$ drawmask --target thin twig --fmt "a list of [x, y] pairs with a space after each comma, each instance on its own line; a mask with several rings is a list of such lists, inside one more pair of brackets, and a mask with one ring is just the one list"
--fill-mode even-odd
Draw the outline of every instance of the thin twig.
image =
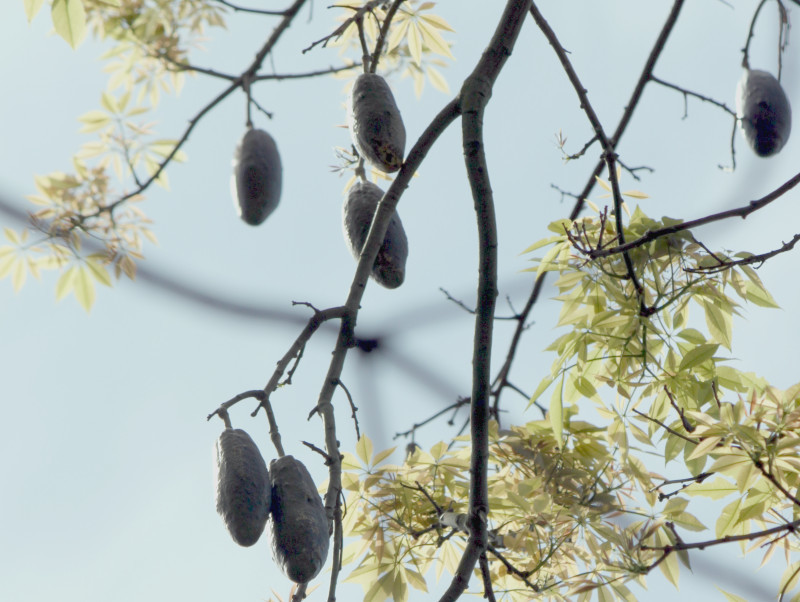
[[726, 270], [736, 266], [744, 265], [761, 264], [767, 260], [775, 256], [792, 250], [800, 239], [800, 234], [795, 234], [789, 242], [785, 243], [779, 248], [772, 251], [743, 258], [738, 260], [728, 261], [719, 261], [718, 265], [714, 266], [691, 268], [686, 268], [685, 271], [690, 272], [695, 272], [714, 273]]
[[492, 584], [491, 574], [485, 551], [479, 558], [479, 564], [483, 581], [484, 591], [484, 598], [491, 602], [497, 602], [493, 591]]
[[[365, 14], [372, 11], [376, 7], [386, 1], [384, 0], [372, 0], [356, 10], [352, 16], [347, 19], [331, 33], [321, 38], [302, 50], [303, 55], [318, 45], [326, 46], [331, 39], [338, 38], [346, 31], [348, 27]], [[345, 8], [354, 8], [345, 5]]]
[[741, 207], [717, 213], [671, 226], [646, 232], [643, 236], [627, 243], [610, 248], [593, 250], [588, 254], [593, 258], [606, 257], [639, 247], [655, 240], [661, 237], [734, 217], [746, 218], [751, 214], [763, 208], [779, 198], [800, 184], [800, 172], [768, 194]]
[[346, 395], [351, 409], [351, 415], [353, 419], [355, 427], [356, 435], [356, 440], [360, 440], [361, 437], [360, 432], [359, 425], [356, 413], [358, 409], [355, 405], [353, 398], [349, 391], [340, 378], [337, 384], [342, 388]]
[[[653, 75], [652, 74], [650, 80], [670, 89], [675, 90], [683, 94], [685, 98], [689, 96], [696, 98], [704, 102], [710, 103], [720, 108], [736, 119], [737, 115], [736, 111], [730, 108], [724, 103], [711, 98], [689, 90], [661, 79]], [[688, 112], [685, 108], [684, 119], [688, 116]]]
[[406, 0], [394, 0], [386, 14], [386, 16], [381, 26], [378, 37], [376, 41], [375, 48], [370, 61], [369, 69], [369, 73], [375, 73], [381, 56], [383, 52], [383, 48], [390, 26], [395, 14], [401, 5]]

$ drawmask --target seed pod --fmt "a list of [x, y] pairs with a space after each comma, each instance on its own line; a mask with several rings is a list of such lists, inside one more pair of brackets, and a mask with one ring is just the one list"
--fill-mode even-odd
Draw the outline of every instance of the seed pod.
[[265, 462], [252, 438], [244, 430], [227, 428], [221, 434], [217, 443], [217, 510], [225, 522], [234, 541], [243, 547], [251, 546], [257, 542], [263, 532], [270, 511], [271, 490], [269, 473]]
[[788, 140], [791, 128], [791, 106], [778, 80], [767, 71], [747, 69], [737, 87], [737, 112], [740, 119], [740, 126], [748, 143], [759, 156], [765, 157], [777, 154]]
[[232, 190], [239, 215], [249, 225], [259, 225], [272, 213], [279, 203], [282, 187], [282, 166], [280, 156], [274, 139], [264, 130], [249, 128], [236, 150], [234, 161], [234, 176], [232, 180]]
[[360, 155], [381, 171], [389, 173], [399, 170], [403, 161], [406, 138], [405, 130], [402, 119], [391, 90], [381, 75], [364, 73], [358, 76], [351, 91], [348, 106], [348, 122], [353, 142]]
[[[359, 258], [379, 202], [384, 194], [380, 187], [370, 182], [359, 181], [350, 188], [343, 207], [343, 225], [345, 238], [354, 257]], [[405, 266], [408, 254], [408, 241], [398, 214], [395, 210], [372, 268], [371, 275], [382, 286], [392, 289], [400, 286], [404, 282]]]
[[271, 462], [270, 467], [272, 479], [272, 499], [270, 529], [274, 561], [293, 582], [306, 583], [315, 577], [325, 564], [329, 546], [329, 534], [327, 517], [321, 500], [311, 475], [302, 463], [291, 456], [284, 456]]

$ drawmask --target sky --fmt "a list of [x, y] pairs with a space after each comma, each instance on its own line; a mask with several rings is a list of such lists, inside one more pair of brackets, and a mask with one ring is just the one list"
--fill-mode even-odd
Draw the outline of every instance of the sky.
[[[244, 98], [235, 94], [198, 124], [185, 148], [189, 161], [169, 168], [170, 190], [150, 189], [144, 206], [160, 244], [147, 246], [140, 279], [98, 291], [97, 303], [88, 316], [72, 297], [56, 302], [53, 276], [29, 282], [16, 294], [8, 280], [0, 281], [0, 394], [4, 418], [0, 467], [0, 599], [22, 602], [127, 602], [147, 600], [262, 601], [277, 593], [286, 599], [291, 583], [273, 565], [266, 536], [251, 549], [234, 545], [215, 511], [212, 459], [221, 423], [205, 416], [239, 392], [263, 387], [309, 313], [292, 300], [327, 307], [343, 304], [356, 266], [342, 238], [341, 205], [344, 180], [331, 171], [335, 147], [350, 145], [344, 125], [345, 80], [325, 78], [258, 84], [254, 95], [275, 115], [271, 121], [258, 114], [255, 122], [275, 137], [284, 165], [283, 195], [277, 211], [258, 229], [238, 219], [229, 192], [232, 153], [244, 130]], [[383, 353], [349, 355], [343, 376], [359, 407], [361, 427], [381, 449], [408, 442], [392, 436], [470, 392], [472, 317], [445, 299], [440, 288], [472, 305], [478, 259], [474, 215], [461, 152], [458, 126], [443, 134], [398, 207], [411, 245], [405, 283], [395, 291], [369, 284], [359, 318], [361, 336], [381, 336]], [[594, 166], [595, 156], [565, 163], [555, 141], [561, 131], [574, 153], [591, 137], [590, 128], [555, 56], [530, 18], [496, 86], [486, 117], [486, 146], [499, 223], [500, 315], [522, 305], [533, 281], [521, 250], [546, 235], [546, 225], [572, 209], [550, 185], [578, 193]], [[74, 52], [54, 34], [44, 11], [28, 26], [20, 0], [0, 6], [0, 75], [6, 83], [0, 102], [0, 200], [17, 209], [28, 209], [24, 197], [34, 192], [33, 175], [69, 169], [71, 156], [87, 138], [76, 118], [97, 105], [107, 80], [99, 56], [107, 48], [89, 40]], [[623, 175], [622, 188], [639, 188], [651, 197], [641, 202], [648, 215], [692, 218], [743, 205], [795, 175], [799, 142], [795, 136], [775, 159], [758, 159], [737, 134], [737, 169], [730, 174], [717, 168], [730, 163], [730, 117], [708, 104], [689, 99], [686, 119], [682, 95], [651, 84], [618, 151], [626, 164], [654, 166], [638, 183]], [[558, 34], [607, 129], [613, 130], [671, 3], [630, 0], [543, 2], [540, 8]], [[755, 3], [688, 2], [655, 72], [660, 77], [733, 106], [742, 48]], [[797, 256], [790, 252], [768, 262], [759, 273], [782, 310], [745, 307], [733, 331], [735, 364], [786, 388], [798, 380], [794, 352], [800, 321], [798, 281], [791, 276]], [[322, 442], [321, 423], [305, 418], [316, 400], [335, 339], [325, 328], [310, 343], [292, 384], [272, 397], [287, 452], [304, 461], [319, 483], [326, 477], [322, 463], [300, 441]], [[715, 584], [753, 601], [776, 589], [778, 571], [758, 570], [759, 553], [741, 561], [739, 549], [726, 548], [693, 555], [694, 574], [682, 571], [680, 590], [695, 599], [724, 600]], [[710, 246], [765, 253], [796, 234], [798, 191], [744, 220], [726, 221], [696, 232]], [[453, 60], [443, 72], [454, 92], [475, 64], [501, 12], [502, 2], [440, 1], [436, 11], [452, 25]], [[316, 1], [295, 23], [273, 57], [276, 72], [306, 71], [341, 64], [336, 48], [300, 51], [335, 27], [335, 13]], [[213, 31], [192, 62], [233, 73], [247, 65], [275, 24], [267, 18], [231, 14], [227, 32]], [[543, 350], [556, 336], [557, 304], [546, 300], [536, 308], [513, 372], [514, 381], [532, 391], [554, 359]], [[156, 114], [159, 136], [178, 138], [190, 118], [224, 86], [220, 82], [196, 76], [176, 97], [164, 97]], [[427, 86], [418, 100], [410, 80], [392, 79], [392, 85], [405, 122], [410, 145], [451, 96]], [[775, 72], [775, 7], [770, 2], [758, 24], [751, 65]], [[263, 415], [251, 420], [245, 401], [232, 411], [233, 425], [250, 431], [267, 459], [274, 458]], [[796, 45], [784, 55], [784, 87], [790, 99], [800, 97]], [[642, 600], [674, 599], [675, 591], [654, 573]], [[417, 433], [423, 448], [451, 435], [451, 428], [441, 422]], [[352, 449], [356, 440], [345, 408], [336, 412], [343, 449]], [[499, 322], [494, 365], [504, 356], [513, 328]], [[361, 587], [343, 584], [339, 599], [359, 599]], [[509, 418], [533, 419], [526, 414], [509, 399]], [[321, 586], [309, 599], [324, 599], [326, 571]], [[295, 319], [269, 320], [269, 312], [293, 315]], [[0, 225], [19, 225], [0, 213]], [[433, 598], [412, 591], [412, 601]]]

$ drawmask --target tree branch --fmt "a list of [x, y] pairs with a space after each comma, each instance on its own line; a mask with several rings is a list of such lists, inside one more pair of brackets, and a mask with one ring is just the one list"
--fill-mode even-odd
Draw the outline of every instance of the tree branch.
[[[639, 78], [627, 103], [623, 114], [611, 139], [612, 144], [616, 147], [627, 129], [633, 114], [641, 99], [644, 88], [649, 81], [656, 64], [676, 23], [684, 4], [685, 0], [675, 0], [662, 28], [649, 54]], [[543, 273], [536, 278], [531, 292], [524, 308], [520, 313], [518, 325], [513, 337], [503, 366], [494, 382], [502, 383], [509, 375], [521, 338], [521, 334], [541, 293], [547, 274]], [[569, 216], [570, 221], [577, 218], [583, 206], [583, 201], [588, 197], [595, 185], [605, 163], [601, 159], [595, 167], [580, 194], [575, 195], [576, 201]], [[495, 393], [495, 411], [499, 406], [499, 399], [503, 388], [498, 384], [498, 388]]]
[[646, 232], [642, 237], [618, 246], [601, 249], [594, 249], [589, 252], [589, 256], [593, 258], [605, 257], [634, 249], [664, 236], [691, 229], [711, 223], [734, 217], [745, 219], [752, 213], [761, 209], [776, 200], [795, 187], [800, 183], [800, 171], [782, 185], [768, 194], [741, 207], [717, 213], [671, 226]]
[[488, 436], [491, 352], [495, 305], [497, 293], [497, 234], [492, 190], [490, 185], [483, 142], [483, 115], [490, 98], [495, 81], [512, 51], [531, 0], [509, 0], [489, 45], [471, 74], [465, 81], [460, 94], [462, 110], [462, 132], [465, 164], [477, 215], [479, 236], [479, 274], [473, 355], [473, 380], [471, 400], [471, 435], [470, 488], [468, 517], [469, 539], [451, 584], [441, 598], [440, 602], [455, 601], [466, 589], [470, 575], [480, 557], [487, 550], [488, 484]]

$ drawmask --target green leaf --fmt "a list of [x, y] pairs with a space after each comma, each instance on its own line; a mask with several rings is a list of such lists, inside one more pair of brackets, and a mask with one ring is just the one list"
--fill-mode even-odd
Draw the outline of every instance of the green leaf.
[[57, 301], [62, 299], [73, 290], [74, 283], [77, 270], [77, 266], [72, 266], [63, 273], [59, 278], [56, 284], [55, 291]]
[[116, 99], [113, 95], [108, 92], [104, 91], [101, 96], [101, 105], [108, 113], [113, 114], [117, 114], [121, 112], [120, 107]]
[[540, 248], [563, 240], [565, 236], [555, 236], [540, 240], [528, 247], [520, 253], [520, 255], [529, 253]]
[[552, 222], [548, 225], [547, 229], [559, 235], [563, 238], [566, 234], [572, 227], [573, 222], [567, 218], [563, 218]]
[[693, 496], [697, 495], [711, 498], [712, 499], [721, 499], [737, 492], [739, 487], [722, 477], [716, 477], [710, 481], [706, 480], [701, 483], [693, 483], [683, 491], [685, 494]]
[[419, 66], [421, 65], [422, 55], [422, 37], [418, 28], [414, 23], [408, 29], [408, 34], [406, 39], [411, 56], [415, 63]]
[[[676, 554], [669, 554], [659, 565], [661, 571], [666, 578], [671, 583], [677, 588], [679, 579], [679, 560]], [[668, 545], [674, 543], [665, 538], [667, 537], [663, 535], [658, 545]]]
[[438, 70], [431, 66], [426, 67], [426, 74], [432, 85], [438, 90], [446, 94], [450, 93], [450, 89], [446, 79]]
[[739, 515], [742, 502], [741, 497], [728, 504], [719, 515], [716, 524], [716, 537], [720, 538], [726, 535], [734, 534], [732, 530], [735, 525], [739, 523]]
[[366, 435], [362, 435], [356, 446], [356, 453], [364, 466], [368, 466], [373, 453], [373, 446], [371, 440]]
[[96, 257], [89, 257], [87, 260], [87, 266], [94, 279], [106, 286], [111, 286], [112, 284], [111, 278], [102, 260]]
[[29, 23], [33, 20], [33, 18], [37, 15], [44, 3], [44, 0], [24, 0], [24, 5], [27, 19]]
[[728, 602], [748, 602], [748, 600], [737, 595], [729, 593], [723, 590], [717, 586], [717, 588], [725, 597]]
[[423, 576], [412, 568], [407, 567], [406, 574], [407, 579], [409, 584], [416, 589], [421, 591], [428, 592], [426, 582]]
[[89, 312], [96, 298], [96, 293], [92, 275], [90, 269], [86, 267], [82, 267], [77, 270], [75, 275], [73, 287], [76, 298], [85, 310]]
[[51, 11], [51, 15], [55, 30], [74, 50], [83, 40], [86, 33], [86, 16], [83, 4], [81, 0], [53, 0]]
[[780, 308], [780, 307], [772, 296], [763, 286], [759, 286], [751, 281], [746, 283], [745, 287], [746, 293], [746, 299], [756, 305], [767, 308]]
[[111, 117], [107, 112], [99, 110], [93, 110], [84, 114], [77, 119], [85, 125], [79, 130], [83, 133], [90, 133], [102, 129], [111, 123]]
[[552, 384], [554, 379], [550, 375], [546, 375], [539, 384], [537, 388], [534, 392], [529, 401], [528, 406], [529, 407], [535, 403], [548, 387]]
[[728, 349], [731, 349], [732, 335], [732, 318], [731, 313], [720, 308], [716, 303], [704, 301], [702, 303], [705, 313], [706, 323], [712, 337]]
[[560, 385], [554, 388], [551, 398], [548, 416], [553, 432], [554, 437], [560, 449], [562, 447], [563, 441], [563, 400], [562, 396], [563, 382], [563, 377]]
[[686, 459], [690, 460], [702, 457], [709, 454], [710, 452], [714, 450], [723, 437], [717, 436], [715, 437], [709, 437], [704, 439], [697, 445], [693, 449]]
[[800, 577], [800, 562], [794, 562], [786, 568], [781, 578], [778, 588], [779, 591], [783, 592], [787, 592], [793, 589], [797, 584]]
[[394, 583], [394, 575], [391, 573], [386, 573], [380, 577], [377, 581], [375, 581], [365, 594], [364, 598], [364, 602], [382, 602], [392, 596]]
[[700, 364], [713, 357], [719, 346], [719, 344], [704, 344], [702, 345], [698, 345], [685, 354], [680, 363], [679, 367], [679, 371], [688, 370]]
[[398, 448], [394, 447], [377, 453], [372, 460], [372, 466], [375, 466], [379, 464], [393, 453], [393, 452]]
[[706, 343], [706, 338], [701, 332], [696, 329], [692, 328], [687, 328], [678, 333], [677, 336], [693, 344], [697, 345]]

